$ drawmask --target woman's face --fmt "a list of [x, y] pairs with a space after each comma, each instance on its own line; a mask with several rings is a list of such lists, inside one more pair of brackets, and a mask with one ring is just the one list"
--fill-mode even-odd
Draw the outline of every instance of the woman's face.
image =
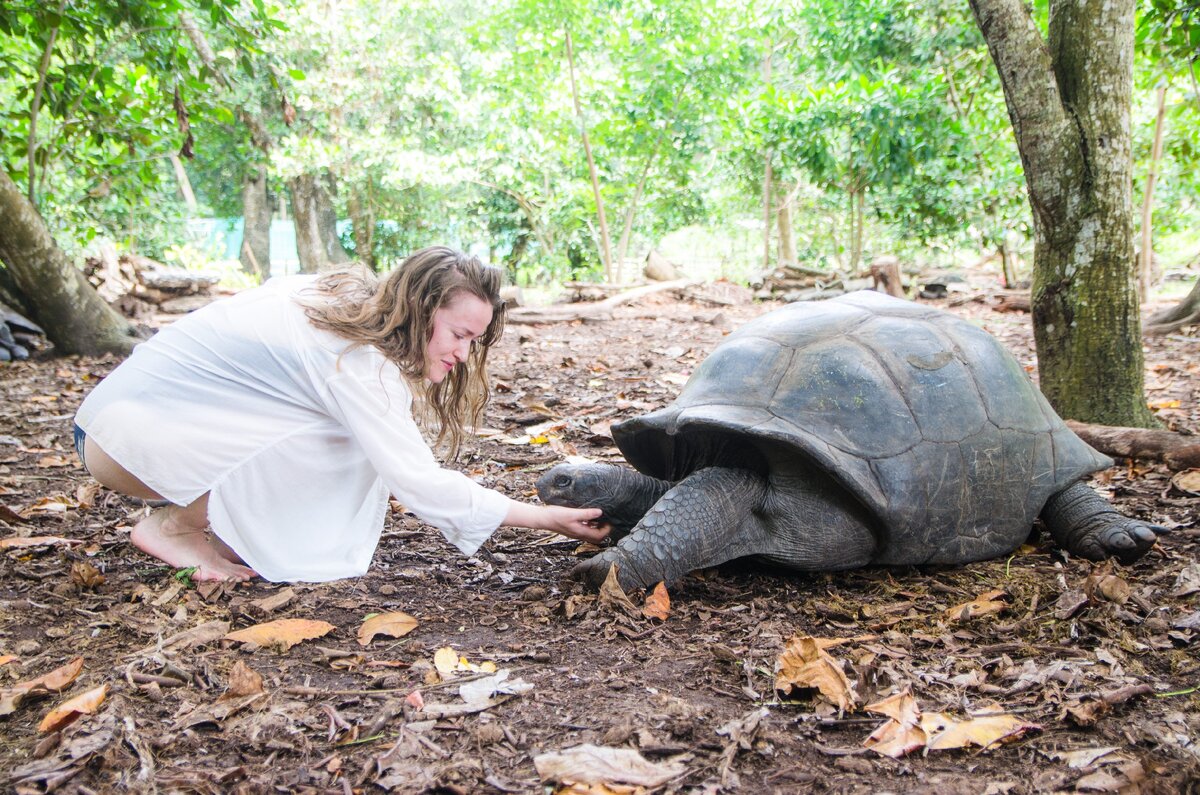
[[425, 377], [433, 384], [439, 383], [460, 363], [466, 361], [473, 341], [485, 332], [492, 320], [493, 312], [490, 304], [467, 292], [460, 292], [433, 314], [432, 331], [425, 353], [426, 370]]

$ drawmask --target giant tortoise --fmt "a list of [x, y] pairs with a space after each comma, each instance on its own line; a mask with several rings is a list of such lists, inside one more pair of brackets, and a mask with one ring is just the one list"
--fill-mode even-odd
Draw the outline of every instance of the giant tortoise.
[[619, 543], [577, 566], [576, 575], [597, 586], [615, 562], [623, 587], [644, 587], [738, 558], [751, 557], [797, 571], [829, 571], [869, 565], [958, 564], [1004, 555], [1021, 545], [1039, 516], [1057, 543], [1072, 554], [1091, 559], [1135, 560], [1155, 543], [1157, 527], [1122, 516], [1080, 479], [1113, 464], [1078, 438], [1057, 415], [1014, 357], [986, 332], [947, 312], [872, 292], [861, 292], [817, 304], [793, 304], [763, 315], [733, 333], [700, 365], [671, 406], [612, 426], [616, 445], [636, 470], [599, 464], [560, 464], [540, 477], [537, 488], [544, 503], [601, 507]]

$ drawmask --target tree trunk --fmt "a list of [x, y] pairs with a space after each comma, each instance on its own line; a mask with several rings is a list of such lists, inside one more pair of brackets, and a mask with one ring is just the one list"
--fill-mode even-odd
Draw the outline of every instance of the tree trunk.
[[377, 270], [373, 249], [373, 244], [375, 220], [368, 201], [364, 201], [358, 190], [354, 189], [347, 198], [347, 209], [351, 220], [357, 260], [373, 271]]
[[243, 238], [240, 249], [239, 256], [243, 271], [256, 279], [259, 283], [270, 277], [270, 231], [272, 211], [267, 189], [267, 175], [265, 166], [260, 165], [247, 172], [244, 180], [242, 193], [243, 203]]
[[1157, 110], [1151, 159], [1145, 185], [1141, 221], [1141, 248], [1138, 266], [1139, 298], [1143, 302], [1149, 300], [1153, 279], [1153, 248], [1152, 217], [1153, 199], [1158, 167], [1162, 153], [1166, 98], [1166, 86], [1160, 86], [1157, 90]]
[[60, 353], [95, 355], [109, 353], [128, 354], [139, 340], [133, 327], [103, 301], [81, 271], [74, 266], [57, 246], [38, 211], [4, 170], [0, 168], [0, 258], [37, 323], [42, 326]]
[[796, 264], [797, 258], [790, 200], [784, 200], [777, 209], [776, 216], [779, 238], [778, 242], [779, 256], [779, 264], [784, 265]]
[[189, 215], [195, 215], [198, 211], [198, 204], [188, 176], [181, 159], [177, 154], [171, 154], [170, 158], [177, 181]]
[[349, 261], [349, 257], [342, 247], [336, 233], [336, 216], [331, 199], [317, 175], [304, 174], [291, 180], [292, 204], [297, 249], [302, 273], [313, 273], [333, 268]]
[[580, 126], [581, 136], [587, 162], [597, 210], [601, 252], [606, 279], [611, 284], [614, 279], [610, 239], [603, 201], [600, 189], [599, 180], [590, 144], [575, 77], [575, 66], [571, 35], [569, 30], [565, 30], [565, 40], [573, 102]]
[[970, 0], [970, 5], [999, 73], [1021, 156], [1032, 213], [1035, 245], [1032, 296], [1032, 313], [1042, 392], [1062, 416], [1101, 424], [1144, 427], [1155, 423], [1143, 399], [1143, 358], [1132, 240], [1132, 197], [1129, 118], [1131, 105], [1134, 9], [1133, 0], [1083, 0], [1077, 3], [1052, 2], [1048, 42], [1044, 39], [1023, 0]]

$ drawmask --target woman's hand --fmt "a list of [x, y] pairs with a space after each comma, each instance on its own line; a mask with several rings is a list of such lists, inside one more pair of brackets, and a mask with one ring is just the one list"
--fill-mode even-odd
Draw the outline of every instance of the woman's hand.
[[575, 539], [597, 544], [604, 540], [609, 534], [611, 527], [608, 523], [598, 522], [603, 512], [598, 508], [573, 508], [562, 506], [546, 506], [544, 509], [549, 517], [546, 528]]
[[574, 508], [563, 506], [538, 506], [513, 500], [504, 521], [504, 525], [550, 530], [574, 539], [594, 543], [598, 543], [607, 537], [611, 529], [610, 524], [598, 522], [603, 512], [598, 508]]

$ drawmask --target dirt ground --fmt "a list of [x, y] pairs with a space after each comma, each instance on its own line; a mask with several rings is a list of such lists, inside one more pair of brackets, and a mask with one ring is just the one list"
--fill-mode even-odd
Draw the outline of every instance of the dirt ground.
[[[0, 537], [58, 537], [0, 552], [0, 689], [0, 783], [15, 792], [547, 792], [555, 789], [538, 774], [551, 755], [588, 744], [639, 755], [613, 761], [626, 772], [582, 792], [745, 792], [857, 792], [1018, 793], [1059, 791], [1198, 792], [1200, 783], [1200, 500], [1178, 489], [1165, 467], [1124, 461], [1091, 481], [1126, 513], [1172, 528], [1154, 551], [1132, 566], [1099, 566], [1066, 557], [1040, 535], [1006, 559], [958, 567], [881, 569], [812, 576], [767, 573], [736, 564], [691, 575], [671, 588], [667, 619], [645, 618], [639, 593], [632, 608], [589, 594], [564, 576], [588, 550], [556, 537], [503, 528], [476, 557], [467, 559], [396, 505], [370, 571], [362, 578], [327, 584], [190, 585], [128, 544], [129, 528], [146, 510], [137, 501], [92, 488], [72, 453], [71, 418], [81, 397], [115, 365], [109, 360], [53, 359], [3, 366], [0, 376]], [[510, 327], [493, 358], [495, 398], [486, 418], [493, 435], [473, 441], [458, 467], [514, 497], [533, 498], [536, 476], [567, 454], [617, 461], [607, 426], [669, 402], [689, 373], [730, 330], [777, 305], [752, 302], [737, 288], [714, 284], [681, 300], [663, 294], [620, 309], [613, 320]], [[987, 749], [920, 747], [899, 760], [863, 747], [867, 737], [888, 720], [862, 707], [906, 688], [922, 710], [963, 720], [995, 709], [1022, 723], [1019, 731]], [[1148, 395], [1162, 421], [1179, 432], [1200, 433], [1200, 339], [1187, 333], [1147, 341]], [[776, 692], [779, 657], [795, 636], [846, 640], [824, 649], [856, 693], [842, 712], [816, 691]], [[953, 309], [991, 330], [1032, 368], [1028, 315], [995, 312], [986, 301], [967, 301]], [[326, 634], [290, 646], [223, 639], [228, 632], [279, 619], [309, 619], [333, 625]], [[364, 619], [399, 610], [418, 622], [408, 635], [358, 642]], [[79, 677], [58, 692], [13, 687], [78, 659]], [[91, 691], [73, 724], [38, 730], [54, 706]], [[996, 590], [974, 618], [955, 608]], [[459, 688], [473, 682], [487, 686], [481, 699]], [[489, 663], [508, 675], [492, 679]]]

